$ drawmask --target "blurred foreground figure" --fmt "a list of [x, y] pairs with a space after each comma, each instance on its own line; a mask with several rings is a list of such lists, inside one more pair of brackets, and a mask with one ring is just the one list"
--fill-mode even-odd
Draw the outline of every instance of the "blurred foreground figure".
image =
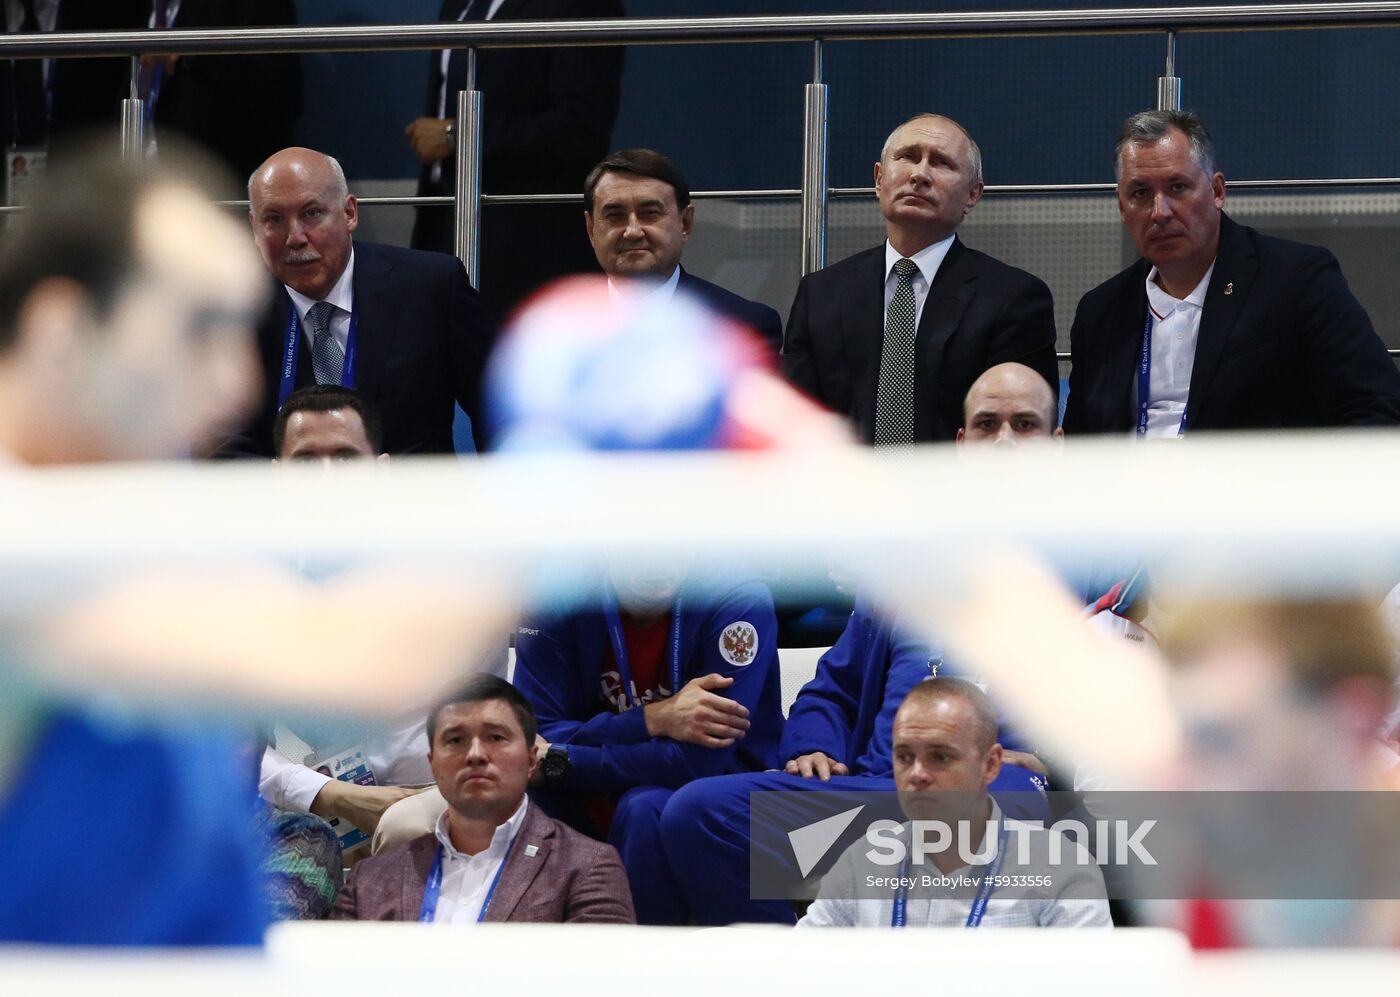
[[[52, 186], [0, 260], [0, 449], [6, 462], [34, 465], [176, 457], [246, 413], [256, 394], [251, 335], [262, 286], [257, 261], [237, 226], [212, 206], [193, 179], [113, 160], [83, 157], [52, 177]], [[11, 682], [0, 691], [0, 841], [0, 940], [84, 944], [255, 944], [268, 919], [254, 837], [236, 832], [245, 825], [253, 788], [236, 739], [204, 723], [145, 732]]]
[[[1010, 557], [988, 557], [965, 572], [970, 598], [943, 602], [930, 613], [961, 659], [1004, 689], [1019, 718], [1054, 755], [1079, 761], [1105, 774], [1105, 785], [1144, 789], [1234, 792], [1244, 805], [1259, 793], [1332, 793], [1336, 818], [1325, 840], [1310, 840], [1294, 851], [1304, 869], [1335, 861], [1362, 887], [1328, 887], [1352, 891], [1350, 899], [1221, 899], [1154, 902], [1143, 909], [1149, 920], [1184, 930], [1197, 947], [1396, 945], [1400, 940], [1400, 904], [1366, 898], [1365, 870], [1381, 868], [1394, 849], [1347, 823], [1348, 796], [1400, 789], [1393, 753], [1386, 751], [1378, 734], [1391, 702], [1391, 649], [1374, 602], [1359, 598], [1182, 600], [1162, 591], [1154, 601], [1153, 624], [1160, 639], [1161, 657], [1128, 640], [1108, 641], [1085, 625], [1074, 601], [1047, 572]], [[1203, 841], [1203, 866], [1192, 875], [1204, 892], [1231, 893], [1230, 852], [1261, 847], [1257, 829], [1236, 826]], [[1274, 828], [1273, 835], [1300, 833], [1293, 828]]]
[[[1392, 702], [1391, 644], [1373, 602], [1319, 599], [1303, 602], [1195, 602], [1169, 607], [1159, 635], [1172, 670], [1172, 685], [1183, 726], [1185, 748], [1177, 777], [1187, 788], [1226, 792], [1400, 790], [1394, 755], [1384, 749], [1378, 734]], [[1186, 932], [1196, 948], [1230, 948], [1243, 946], [1400, 945], [1400, 906], [1394, 900], [1332, 899], [1193, 900], [1160, 910], [1156, 915]], [[1314, 845], [1345, 857], [1348, 868], [1369, 867], [1376, 857], [1368, 846], [1382, 843], [1348, 833], [1339, 812], [1336, 837]]]
[[488, 370], [486, 394], [497, 450], [690, 450], [842, 445], [851, 439], [841, 420], [810, 402], [772, 373], [749, 333], [680, 289], [668, 296], [621, 296], [613, 294], [606, 278], [581, 276], [555, 283], [522, 309], [505, 333]]

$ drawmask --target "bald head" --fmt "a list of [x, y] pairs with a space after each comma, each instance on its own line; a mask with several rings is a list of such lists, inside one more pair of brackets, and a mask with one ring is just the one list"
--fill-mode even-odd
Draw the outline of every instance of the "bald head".
[[1004, 363], [991, 368], [975, 381], [964, 400], [964, 425], [957, 437], [959, 443], [989, 443], [999, 445], [1013, 445], [1030, 440], [1061, 439], [1064, 433], [1058, 427], [1056, 394], [1044, 378], [1034, 369], [1020, 363]]
[[263, 163], [249, 179], [250, 221], [260, 251], [269, 270], [286, 286], [316, 301], [325, 298], [345, 270], [351, 251], [351, 234], [358, 225], [357, 200], [349, 193], [343, 170], [335, 159], [314, 150], [296, 147], [279, 151]]

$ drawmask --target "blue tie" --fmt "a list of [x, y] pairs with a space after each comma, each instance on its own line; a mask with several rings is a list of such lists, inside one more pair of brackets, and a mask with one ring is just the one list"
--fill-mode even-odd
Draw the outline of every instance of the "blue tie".
[[313, 373], [317, 384], [340, 384], [343, 376], [344, 355], [341, 348], [330, 328], [330, 322], [336, 307], [327, 301], [318, 302], [308, 311], [307, 320], [313, 333], [312, 352]]

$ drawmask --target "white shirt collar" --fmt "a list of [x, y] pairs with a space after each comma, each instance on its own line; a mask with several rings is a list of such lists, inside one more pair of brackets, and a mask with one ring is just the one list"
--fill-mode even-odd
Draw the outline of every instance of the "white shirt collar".
[[[927, 285], [931, 286], [932, 282], [957, 235], [953, 234], [942, 240], [928, 246], [909, 257], [917, 266]], [[885, 278], [887, 282], [896, 263], [903, 257], [887, 239], [885, 258]]]
[[528, 805], [527, 795], [510, 818], [495, 829], [491, 843], [484, 852], [472, 857], [457, 850], [452, 844], [448, 828], [449, 810], [444, 810], [437, 821], [434, 832], [447, 857], [454, 859], [468, 860], [480, 857], [483, 853], [494, 858], [503, 854], [509, 843], [519, 832], [524, 820]]
[[1212, 261], [1210, 266], [1196, 286], [1184, 299], [1178, 299], [1172, 296], [1157, 283], [1158, 268], [1152, 267], [1146, 279], [1146, 288], [1150, 305], [1158, 318], [1164, 318], [1180, 305], [1189, 305], [1198, 309], [1203, 308], [1207, 291], [1216, 261]]
[[615, 281], [613, 277], [608, 276], [608, 285], [610, 300], [615, 306], [630, 301], [645, 302], [649, 304], [662, 304], [670, 300], [677, 288], [680, 277], [681, 269], [678, 264], [668, 279], [660, 284], [645, 280]]
[[[352, 243], [350, 255], [343, 272], [324, 299], [349, 315], [353, 310], [353, 294], [354, 252]], [[305, 324], [307, 312], [317, 301], [302, 294], [288, 286], [284, 285], [294, 304], [300, 321]]]

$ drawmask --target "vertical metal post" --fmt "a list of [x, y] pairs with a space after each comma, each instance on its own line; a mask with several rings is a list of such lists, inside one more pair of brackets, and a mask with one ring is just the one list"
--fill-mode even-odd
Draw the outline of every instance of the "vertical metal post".
[[1167, 32], [1167, 48], [1165, 74], [1157, 80], [1157, 109], [1180, 111], [1182, 104], [1182, 82], [1180, 77], [1176, 75], [1176, 32], [1172, 30]]
[[458, 93], [456, 132], [455, 246], [457, 255], [462, 262], [473, 287], [479, 286], [481, 183], [482, 93], [476, 89], [476, 53], [474, 49], [468, 51], [467, 88]]
[[804, 138], [802, 194], [802, 271], [804, 275], [825, 267], [828, 206], [828, 88], [822, 81], [822, 41], [816, 40], [814, 52], [814, 82], [805, 87]]
[[145, 155], [145, 128], [146, 102], [140, 98], [140, 79], [141, 67], [139, 57], [132, 57], [131, 62], [129, 97], [121, 102], [121, 155], [123, 159], [139, 159]]

